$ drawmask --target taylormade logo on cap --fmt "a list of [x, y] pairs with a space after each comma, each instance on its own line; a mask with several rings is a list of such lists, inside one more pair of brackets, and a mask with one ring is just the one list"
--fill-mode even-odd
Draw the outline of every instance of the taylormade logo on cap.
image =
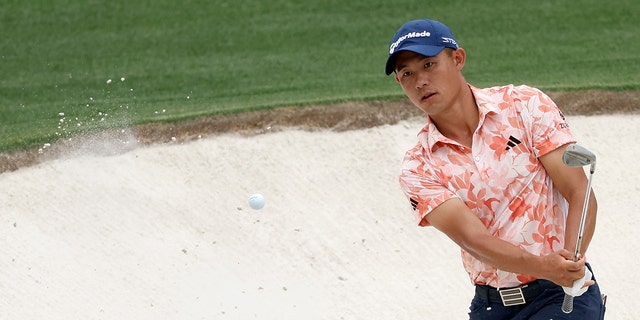
[[400, 44], [401, 43], [407, 39], [411, 38], [426, 37], [430, 37], [431, 33], [427, 31], [424, 31], [420, 32], [412, 32], [404, 35], [398, 38], [395, 42], [390, 45], [389, 54], [393, 54], [395, 50]]

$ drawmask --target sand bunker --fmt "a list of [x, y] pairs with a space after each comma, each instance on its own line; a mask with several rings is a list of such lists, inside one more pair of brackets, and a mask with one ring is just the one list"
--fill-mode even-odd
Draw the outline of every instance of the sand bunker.
[[[0, 310], [7, 319], [465, 319], [473, 290], [459, 260], [457, 247], [433, 228], [418, 228], [397, 183], [400, 159], [422, 125], [418, 118], [393, 124], [345, 132], [288, 130], [249, 137], [227, 134], [192, 141], [121, 149], [114, 153], [95, 151], [108, 149], [108, 143], [63, 158], [0, 174]], [[609, 295], [608, 319], [633, 319], [637, 313], [636, 293], [640, 281], [634, 276], [638, 223], [637, 195], [640, 178], [639, 115], [613, 115], [609, 116], [572, 116], [568, 118], [580, 143], [598, 154], [598, 166], [593, 183], [600, 206], [597, 230], [588, 255], [602, 290]], [[247, 197], [257, 191], [267, 196], [264, 210], [250, 210]]]

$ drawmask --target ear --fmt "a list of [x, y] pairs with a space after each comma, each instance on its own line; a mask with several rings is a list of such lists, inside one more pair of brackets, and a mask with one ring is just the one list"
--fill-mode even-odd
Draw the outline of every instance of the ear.
[[458, 49], [454, 51], [453, 56], [456, 67], [458, 70], [462, 70], [466, 61], [466, 51], [462, 48], [458, 48]]
[[397, 82], [400, 83], [400, 80], [398, 74], [394, 72], [394, 77]]

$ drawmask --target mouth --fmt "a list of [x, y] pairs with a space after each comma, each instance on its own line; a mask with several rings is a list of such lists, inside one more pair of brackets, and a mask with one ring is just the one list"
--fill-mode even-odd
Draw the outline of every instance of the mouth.
[[421, 102], [422, 100], [423, 102], [428, 100], [437, 94], [435, 92], [425, 93], [421, 98]]

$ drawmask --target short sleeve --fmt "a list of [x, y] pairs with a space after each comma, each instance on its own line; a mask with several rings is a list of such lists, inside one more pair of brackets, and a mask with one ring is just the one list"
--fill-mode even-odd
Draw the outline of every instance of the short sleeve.
[[537, 89], [529, 87], [521, 86], [518, 91], [521, 96], [522, 102], [526, 112], [522, 112], [522, 116], [525, 121], [525, 125], [530, 131], [533, 143], [534, 150], [536, 157], [541, 157], [565, 144], [575, 142], [575, 139], [570, 130], [569, 125], [563, 113], [550, 97], [541, 91]]
[[418, 148], [414, 148], [406, 153], [405, 157], [402, 164], [402, 170], [399, 179], [400, 185], [412, 208], [419, 226], [429, 226], [428, 222], [425, 218], [430, 212], [446, 201], [457, 196], [453, 191], [449, 190], [427, 166], [424, 161], [420, 161], [414, 154]]

